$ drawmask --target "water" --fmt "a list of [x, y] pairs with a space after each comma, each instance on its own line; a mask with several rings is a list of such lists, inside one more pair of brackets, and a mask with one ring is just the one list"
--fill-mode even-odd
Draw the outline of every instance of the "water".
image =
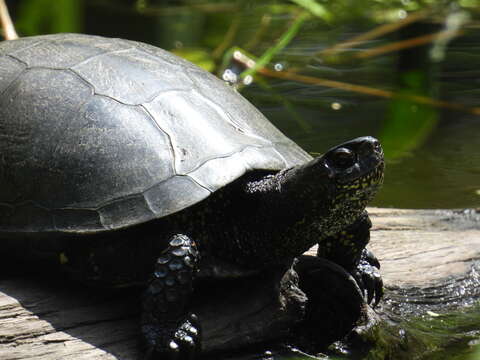
[[[373, 29], [392, 18], [397, 22], [405, 17], [405, 11], [419, 8], [418, 2], [412, 0], [397, 2], [365, 0], [353, 2], [349, 1], [323, 2], [334, 15], [327, 24], [323, 19], [312, 17], [303, 23], [300, 30], [282, 50], [274, 54], [270, 61], [275, 69], [351, 84], [443, 101], [448, 103], [425, 104], [421, 101], [369, 95], [362, 91], [348, 91], [343, 88], [312, 85], [299, 81], [264, 77], [255, 79], [251, 85], [242, 88], [241, 92], [286, 134], [314, 155], [326, 151], [329, 147], [357, 136], [372, 135], [378, 137], [385, 146], [387, 165], [384, 189], [374, 202], [375, 206], [409, 208], [480, 208], [480, 111], [472, 111], [478, 104], [480, 80], [480, 28], [478, 24], [478, 1], [448, 2], [410, 26], [397, 29], [349, 47], [333, 56], [322, 56], [321, 51]], [[225, 54], [235, 45], [258, 57], [270, 50], [284, 34], [288, 34], [300, 10], [292, 1], [149, 1], [143, 0], [63, 1], [53, 2], [47, 7], [40, 1], [7, 1], [18, 21], [18, 30], [25, 35], [65, 31], [80, 32], [140, 40], [174, 51], [221, 75], [225, 68], [220, 65], [229, 62]], [[405, 342], [406, 353], [397, 348], [390, 357], [380, 351], [369, 354], [368, 359], [410, 359], [415, 350], [425, 360], [453, 359], [458, 360], [480, 359], [480, 312], [478, 307], [432, 319], [415, 319], [406, 323], [396, 323], [390, 334], [383, 334], [382, 338], [386, 343], [405, 327], [409, 340]], [[447, 30], [454, 31], [459, 24], [463, 33], [454, 38], [445, 38], [406, 50], [358, 58], [367, 50]], [[274, 359], [308, 359], [298, 354], [275, 354]], [[244, 355], [243, 359], [266, 358], [271, 355]]]

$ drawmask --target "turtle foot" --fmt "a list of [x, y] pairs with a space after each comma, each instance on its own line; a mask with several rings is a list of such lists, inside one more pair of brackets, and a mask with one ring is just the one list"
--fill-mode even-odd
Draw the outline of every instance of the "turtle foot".
[[[200, 328], [197, 316], [194, 314], [189, 314], [184, 321], [181, 321], [177, 327], [166, 329], [165, 324], [146, 324], [142, 326], [142, 332], [146, 343], [145, 360], [193, 360], [201, 351]], [[167, 331], [171, 336], [165, 336]]]
[[372, 305], [374, 308], [379, 302], [383, 295], [383, 281], [379, 271], [380, 265], [378, 260], [371, 251], [364, 249], [358, 265], [352, 274], [360, 288], [364, 293], [366, 295], [367, 303]]

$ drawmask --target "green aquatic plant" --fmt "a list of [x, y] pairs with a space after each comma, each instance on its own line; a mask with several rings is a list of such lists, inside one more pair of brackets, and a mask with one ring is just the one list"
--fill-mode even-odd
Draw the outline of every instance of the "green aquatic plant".
[[306, 12], [303, 12], [298, 15], [285, 33], [279, 38], [277, 42], [260, 56], [256, 62], [254, 66], [244, 71], [239, 77], [244, 78], [255, 73], [258, 69], [264, 67], [271, 62], [272, 58], [278, 54], [282, 50], [291, 42], [300, 30], [305, 21], [310, 18], [310, 14]]
[[405, 85], [404, 87], [397, 92], [397, 96], [390, 101], [390, 107], [380, 136], [386, 156], [389, 160], [393, 160], [407, 156], [425, 141], [436, 125], [438, 121], [438, 109], [429, 104], [419, 104], [410, 97], [415, 95], [426, 96], [429, 88], [426, 84], [427, 81], [425, 72], [418, 70], [414, 70], [400, 75]]
[[331, 12], [327, 10], [325, 6], [321, 4], [314, 0], [291, 0], [291, 1], [299, 6], [304, 8], [314, 15], [315, 16], [324, 20], [327, 21], [327, 22], [331, 20], [333, 16]]

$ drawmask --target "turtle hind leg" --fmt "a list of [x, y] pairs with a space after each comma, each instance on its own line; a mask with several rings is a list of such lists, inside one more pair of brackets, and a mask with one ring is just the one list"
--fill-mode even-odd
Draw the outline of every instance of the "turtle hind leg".
[[200, 349], [200, 326], [196, 315], [188, 312], [188, 305], [193, 289], [193, 283], [199, 258], [198, 252], [193, 241], [184, 235], [178, 234], [171, 238], [167, 249], [160, 255], [155, 264], [153, 273], [143, 295], [142, 306], [141, 330], [146, 353], [146, 359], [193, 359]]

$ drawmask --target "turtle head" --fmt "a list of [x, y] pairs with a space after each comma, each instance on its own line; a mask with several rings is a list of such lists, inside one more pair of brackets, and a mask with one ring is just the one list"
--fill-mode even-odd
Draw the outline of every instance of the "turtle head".
[[367, 202], [371, 200], [383, 182], [384, 168], [384, 160], [383, 151], [379, 141], [372, 137], [368, 136], [354, 139], [330, 149], [326, 154], [315, 160], [319, 163], [311, 166], [322, 166], [322, 172], [326, 172], [328, 180], [334, 188], [334, 191], [337, 197], [344, 201], [354, 201], [361, 200], [365, 206]]
[[[378, 141], [371, 137], [361, 137], [341, 144], [331, 149], [326, 153], [306, 163], [265, 176], [259, 179], [247, 180], [244, 190], [246, 204], [241, 206], [235, 203], [236, 224], [243, 223], [237, 229], [245, 229], [249, 236], [256, 236], [251, 256], [258, 258], [260, 262], [270, 261], [281, 263], [306, 251], [313, 245], [332, 235], [337, 234], [364, 216], [365, 208], [368, 203], [376, 194], [383, 181], [384, 162], [383, 151]], [[247, 247], [243, 247], [241, 251], [246, 252]]]
[[383, 151], [378, 140], [372, 137], [360, 137], [334, 147], [324, 154], [301, 166], [287, 170], [282, 185], [285, 194], [291, 194], [290, 199], [295, 198], [303, 214], [300, 223], [314, 223], [315, 227], [320, 227], [321, 234], [332, 234], [355, 221], [363, 212], [367, 204], [376, 194], [383, 181], [384, 169], [384, 162]]

